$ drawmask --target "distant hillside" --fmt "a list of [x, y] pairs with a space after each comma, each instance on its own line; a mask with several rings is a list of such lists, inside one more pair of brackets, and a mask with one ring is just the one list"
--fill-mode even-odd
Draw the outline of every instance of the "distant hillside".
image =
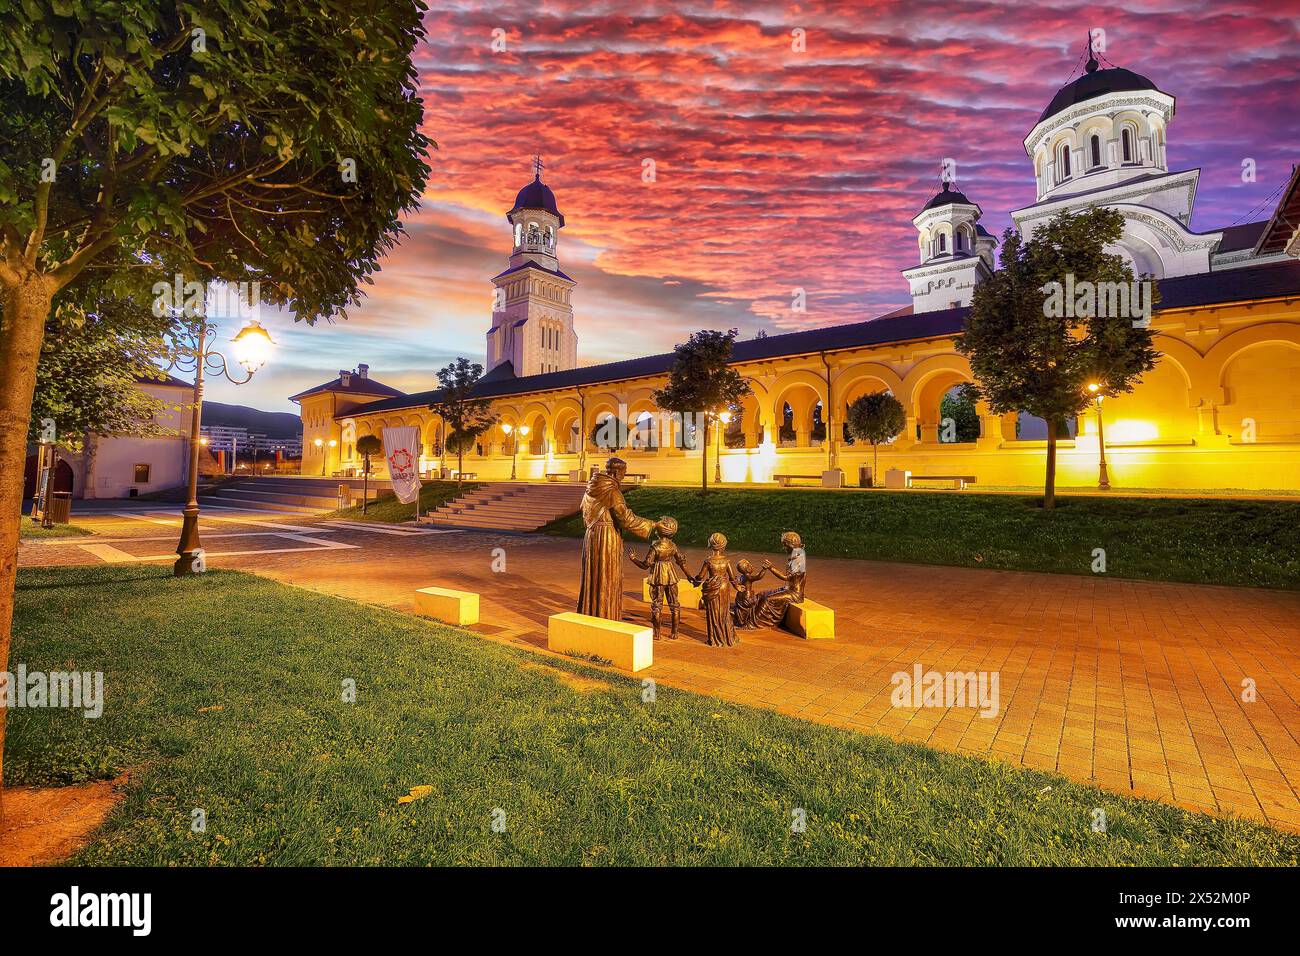
[[251, 433], [261, 433], [273, 438], [298, 438], [301, 433], [301, 420], [296, 414], [281, 412], [268, 412], [245, 406], [228, 404], [204, 400], [201, 421], [203, 425], [237, 427], [246, 427]]

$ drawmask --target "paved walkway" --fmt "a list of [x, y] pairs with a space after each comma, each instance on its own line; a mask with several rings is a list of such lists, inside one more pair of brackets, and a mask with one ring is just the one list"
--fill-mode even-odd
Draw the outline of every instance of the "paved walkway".
[[[1201, 811], [1237, 814], [1300, 830], [1300, 593], [817, 558], [813, 543], [808, 594], [837, 611], [836, 641], [804, 641], [779, 631], [743, 632], [735, 649], [705, 646], [701, 613], [686, 610], [683, 640], [655, 644], [656, 665], [636, 676], [829, 724], [1051, 771], [1126, 794], [1158, 798]], [[212, 558], [210, 567], [238, 567], [308, 588], [411, 611], [414, 589], [434, 583], [476, 591], [482, 595], [482, 634], [494, 640], [544, 651], [546, 618], [575, 604], [579, 542], [540, 536], [466, 532], [409, 534], [383, 526], [369, 529], [233, 513], [209, 525], [213, 534], [258, 532], [261, 536], [208, 541], [212, 554], [223, 540], [244, 553]], [[923, 671], [985, 671], [999, 674], [1000, 706], [994, 717], [981, 717], [975, 708], [893, 707], [891, 676], [919, 664]], [[175, 546], [133, 539], [174, 533], [136, 518], [78, 518], [113, 539], [112, 548], [128, 557], [169, 551]], [[101, 559], [79, 543], [24, 544], [21, 563], [87, 563]], [[648, 620], [636, 570], [628, 563], [625, 609], [630, 620]], [[1243, 681], [1254, 682], [1254, 700], [1243, 700]], [[155, 511], [150, 521], [175, 521]], [[693, 566], [703, 555], [686, 549]]]

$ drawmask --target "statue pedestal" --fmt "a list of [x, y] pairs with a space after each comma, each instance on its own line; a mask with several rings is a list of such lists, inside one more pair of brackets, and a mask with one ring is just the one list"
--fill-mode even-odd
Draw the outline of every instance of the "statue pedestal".
[[479, 619], [479, 595], [475, 593], [437, 587], [428, 587], [416, 591], [416, 606], [418, 613], [436, 618], [445, 622], [458, 625], [466, 625], [477, 624]]
[[808, 639], [834, 639], [834, 613], [832, 609], [805, 598], [803, 602], [798, 604], [789, 604], [782, 624], [785, 628], [798, 636]]
[[[701, 589], [688, 581], [682, 579], [678, 584], [678, 596], [680, 607], [684, 609], [699, 609], [701, 605]], [[648, 578], [643, 578], [643, 599], [647, 604], [651, 602], [651, 588]], [[665, 598], [665, 607], [669, 606]]]
[[596, 657], [610, 661], [615, 667], [634, 672], [650, 666], [653, 662], [653, 636], [651, 627], [570, 612], [551, 615], [548, 621], [548, 648], [553, 652]]

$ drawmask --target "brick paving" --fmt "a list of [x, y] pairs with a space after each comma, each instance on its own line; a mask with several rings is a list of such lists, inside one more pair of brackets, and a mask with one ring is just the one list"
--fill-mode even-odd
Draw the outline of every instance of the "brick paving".
[[[734, 649], [705, 646], [701, 611], [684, 611], [683, 639], [655, 644], [655, 666], [637, 674], [657, 682], [820, 722], [1048, 771], [1129, 795], [1160, 799], [1196, 810], [1260, 819], [1300, 831], [1300, 593], [818, 558], [812, 542], [808, 596], [837, 610], [836, 641], [804, 641], [780, 631], [744, 632]], [[235, 567], [312, 589], [411, 612], [416, 587], [442, 585], [480, 592], [483, 624], [473, 629], [490, 639], [545, 653], [545, 618], [574, 605], [580, 542], [541, 536], [475, 532], [407, 535], [321, 526], [310, 519], [269, 515], [253, 520], [314, 528], [323, 538], [357, 547], [213, 558], [210, 567]], [[994, 717], [981, 717], [975, 708], [893, 707], [891, 675], [918, 665], [927, 671], [985, 671], [999, 674], [1000, 706]], [[173, 544], [130, 540], [172, 534], [171, 528], [126, 518], [77, 518], [130, 555], [170, 552]], [[22, 563], [97, 563], [97, 557], [67, 542], [23, 544]], [[296, 537], [212, 539], [210, 551], [311, 547]], [[626, 564], [628, 619], [648, 621], [636, 570]], [[259, 530], [227, 521], [207, 527], [213, 533]], [[1242, 700], [1246, 680], [1254, 681], [1255, 701]], [[685, 548], [692, 564], [703, 554]]]

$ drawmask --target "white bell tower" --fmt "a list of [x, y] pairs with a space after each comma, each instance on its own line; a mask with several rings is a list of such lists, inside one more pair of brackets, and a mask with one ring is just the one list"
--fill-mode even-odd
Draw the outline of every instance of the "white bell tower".
[[512, 227], [513, 244], [508, 269], [494, 277], [492, 325], [487, 333], [487, 369], [498, 377], [511, 375], [521, 377], [571, 369], [577, 366], [577, 337], [574, 330], [571, 294], [576, 282], [560, 270], [557, 255], [558, 233], [566, 222], [559, 211], [552, 190], [541, 182], [542, 160], [534, 158], [534, 180], [520, 190], [507, 218]]
[[902, 271], [910, 283], [914, 314], [971, 305], [975, 285], [992, 275], [994, 264], [993, 255], [997, 240], [978, 224], [982, 209], [955, 188], [945, 174], [941, 189], [912, 221], [918, 232], [920, 265]]

